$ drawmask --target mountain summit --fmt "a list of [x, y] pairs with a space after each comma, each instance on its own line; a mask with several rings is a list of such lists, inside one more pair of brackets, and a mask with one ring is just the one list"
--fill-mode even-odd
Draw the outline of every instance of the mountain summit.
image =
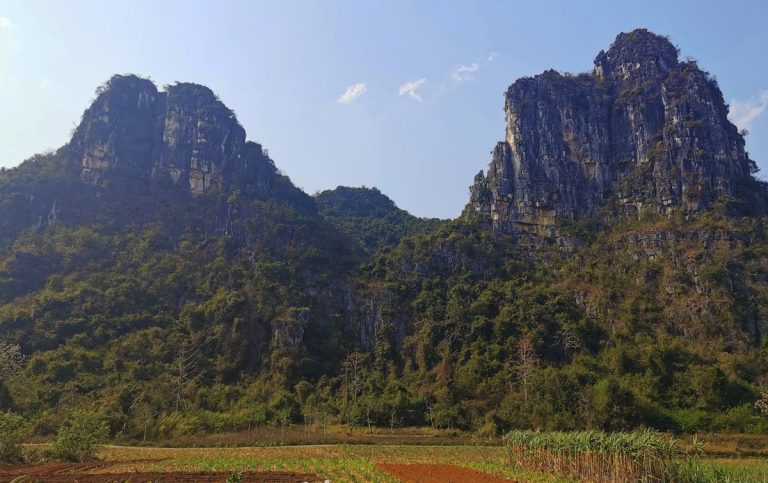
[[161, 91], [149, 80], [132, 75], [113, 77], [99, 89], [96, 100], [85, 112], [70, 144], [72, 152], [82, 164], [81, 179], [94, 185], [109, 181], [129, 182], [138, 187], [146, 187], [152, 184], [171, 184], [195, 194], [225, 191], [234, 187], [253, 195], [268, 194], [277, 170], [260, 145], [246, 140], [246, 133], [231, 110], [207, 87], [191, 83], [176, 83]]
[[31, 226], [42, 228], [58, 223], [70, 226], [108, 220], [127, 224], [149, 220], [163, 204], [157, 196], [170, 200], [213, 200], [219, 194], [233, 203], [214, 203], [216, 214], [203, 219], [206, 232], [240, 233], [240, 227], [253, 213], [253, 206], [247, 202], [235, 203], [238, 199], [269, 201], [288, 205], [304, 214], [317, 214], [316, 206], [312, 199], [279, 171], [260, 144], [246, 140], [246, 133], [233, 112], [207, 87], [191, 83], [176, 83], [161, 90], [150, 80], [133, 75], [115, 75], [97, 90], [95, 99], [85, 111], [69, 142], [54, 153], [34, 156], [15, 169], [5, 170], [0, 174], [0, 251], [23, 230]]
[[633, 215], [644, 212], [668, 214], [678, 209], [688, 212], [707, 210], [722, 196], [749, 199], [753, 208], [762, 209], [766, 199], [765, 187], [751, 176], [757, 167], [745, 151], [744, 138], [727, 118], [728, 110], [716, 81], [693, 61], [679, 61], [677, 48], [668, 39], [642, 29], [618, 35], [607, 52], [598, 53], [592, 74], [569, 75], [550, 70], [534, 77], [522, 78], [510, 86], [505, 95], [506, 137], [493, 151], [487, 174], [479, 172], [471, 189], [470, 214], [499, 231], [512, 234], [524, 232], [554, 236], [558, 220], [570, 221], [594, 215], [602, 210], [611, 215]]

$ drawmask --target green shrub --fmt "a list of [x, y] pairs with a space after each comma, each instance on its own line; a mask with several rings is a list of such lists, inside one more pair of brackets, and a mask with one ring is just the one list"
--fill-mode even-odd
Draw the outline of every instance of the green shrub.
[[27, 427], [27, 422], [23, 417], [9, 412], [4, 413], [0, 412], [0, 461], [8, 463], [19, 463], [22, 459], [21, 446]]
[[167, 414], [162, 415], [158, 420], [156, 429], [159, 436], [171, 438], [182, 436], [193, 435], [206, 429], [203, 421], [197, 414], [185, 414], [178, 412], [172, 412]]
[[83, 410], [74, 410], [68, 414], [58, 431], [57, 438], [53, 443], [52, 456], [57, 459], [68, 461], [86, 461], [95, 459], [95, 452], [98, 446], [107, 440], [109, 433], [109, 428], [106, 416], [102, 413]]
[[713, 416], [712, 413], [699, 409], [679, 409], [667, 411], [674, 422], [675, 430], [687, 433], [693, 433], [697, 431], [706, 431], [711, 429]]
[[717, 415], [713, 418], [712, 429], [716, 431], [732, 431], [744, 433], [765, 433], [768, 427], [766, 418], [760, 416], [754, 406], [749, 404], [744, 404], [729, 409]]

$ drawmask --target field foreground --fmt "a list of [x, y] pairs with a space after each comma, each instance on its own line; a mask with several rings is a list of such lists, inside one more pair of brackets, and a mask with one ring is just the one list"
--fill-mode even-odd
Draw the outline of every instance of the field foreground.
[[[50, 464], [31, 467], [0, 467], [0, 481], [29, 482], [156, 482], [224, 482], [235, 475], [230, 481], [255, 482], [395, 482], [399, 481], [436, 482], [456, 481], [469, 482], [523, 481], [544, 482], [569, 481], [554, 476], [524, 470], [510, 462], [505, 448], [498, 446], [352, 445], [338, 444], [271, 447], [231, 448], [165, 448], [106, 446], [100, 451], [100, 462], [72, 464]], [[763, 458], [708, 460], [702, 461], [705, 467], [718, 470], [716, 479], [705, 478], [705, 474], [716, 475], [710, 471], [702, 473], [703, 481], [722, 481], [723, 474], [730, 476], [729, 481], [768, 481], [768, 465]]]
[[[73, 482], [83, 483], [159, 482], [170, 483], [192, 482], [199, 483], [216, 483], [225, 482], [233, 474], [225, 472], [145, 472], [137, 470], [132, 472], [113, 472], [108, 470], [110, 464], [49, 464], [32, 467], [0, 468], [0, 481], [26, 482], [63, 483]], [[239, 475], [239, 481], [243, 483], [286, 483], [303, 482], [312, 483], [323, 480], [318, 475], [293, 472], [264, 471], [262, 472], [244, 472]], [[100, 468], [104, 471], [95, 472], [94, 468]]]
[[243, 448], [163, 448], [107, 446], [100, 451], [100, 462], [77, 464], [53, 464], [30, 467], [0, 467], [0, 481], [84, 482], [163, 481], [223, 482], [234, 473], [240, 473], [241, 481], [292, 482], [312, 482], [329, 480], [334, 482], [461, 481], [469, 482], [518, 480], [557, 481], [549, 477], [516, 471], [505, 463], [504, 448], [496, 446], [421, 446], [399, 445], [307, 445], [303, 446]]

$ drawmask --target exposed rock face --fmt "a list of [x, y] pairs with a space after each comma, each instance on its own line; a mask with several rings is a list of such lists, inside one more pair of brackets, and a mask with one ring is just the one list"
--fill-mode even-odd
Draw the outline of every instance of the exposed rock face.
[[598, 54], [592, 74], [563, 75], [551, 70], [531, 78], [523, 78], [511, 85], [505, 95], [506, 139], [495, 147], [487, 174], [479, 173], [471, 189], [470, 215], [505, 233], [532, 233], [540, 235], [556, 235], [558, 220], [572, 220], [593, 215], [605, 207], [614, 215], [630, 215], [645, 211], [667, 214], [675, 210], [700, 211], [709, 208], [722, 196], [749, 197], [759, 205], [766, 199], [764, 186], [751, 176], [756, 164], [745, 153], [744, 140], [727, 118], [728, 111], [716, 82], [693, 62], [679, 62], [676, 48], [666, 39], [643, 29], [618, 36], [609, 50]]
[[303, 339], [305, 330], [309, 317], [309, 309], [292, 307], [272, 321], [272, 328], [273, 332], [272, 341], [275, 346], [280, 348], [293, 347], [299, 345]]
[[250, 194], [263, 194], [267, 192], [276, 169], [259, 144], [246, 141], [246, 134], [233, 113], [207, 87], [186, 83], [174, 84], [161, 93], [151, 81], [134, 76], [115, 76], [103, 88], [95, 101], [86, 112], [70, 143], [71, 150], [82, 162], [81, 179], [92, 184], [102, 184], [109, 181], [118, 181], [139, 189], [153, 185], [173, 184], [196, 194], [225, 191], [231, 188], [239, 188]]

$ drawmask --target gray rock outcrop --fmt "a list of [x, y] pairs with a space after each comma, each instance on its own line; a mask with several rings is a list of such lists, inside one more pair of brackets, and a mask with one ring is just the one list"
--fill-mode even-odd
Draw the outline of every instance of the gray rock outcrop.
[[174, 185], [195, 194], [226, 191], [236, 188], [250, 194], [266, 194], [277, 169], [258, 143], [246, 141], [245, 131], [232, 113], [208, 87], [189, 83], [177, 83], [160, 92], [150, 80], [130, 75], [113, 77], [98, 93], [96, 100], [85, 112], [69, 146], [75, 156], [82, 160], [81, 179], [91, 184], [120, 183], [139, 189], [155, 185]]
[[487, 173], [479, 172], [471, 189], [471, 200], [466, 213], [503, 233], [555, 236], [560, 221], [570, 221], [599, 214], [630, 216], [643, 212], [669, 214], [678, 209], [695, 212], [709, 209], [721, 197], [749, 198], [752, 206], [759, 209], [766, 201], [766, 189], [751, 176], [757, 168], [745, 151], [744, 138], [727, 118], [728, 110], [716, 81], [691, 61], [679, 62], [677, 49], [667, 39], [642, 29], [619, 35], [608, 51], [599, 53], [591, 74], [563, 75], [551, 70], [531, 78], [522, 78], [510, 86], [505, 95], [506, 139], [495, 147]]

